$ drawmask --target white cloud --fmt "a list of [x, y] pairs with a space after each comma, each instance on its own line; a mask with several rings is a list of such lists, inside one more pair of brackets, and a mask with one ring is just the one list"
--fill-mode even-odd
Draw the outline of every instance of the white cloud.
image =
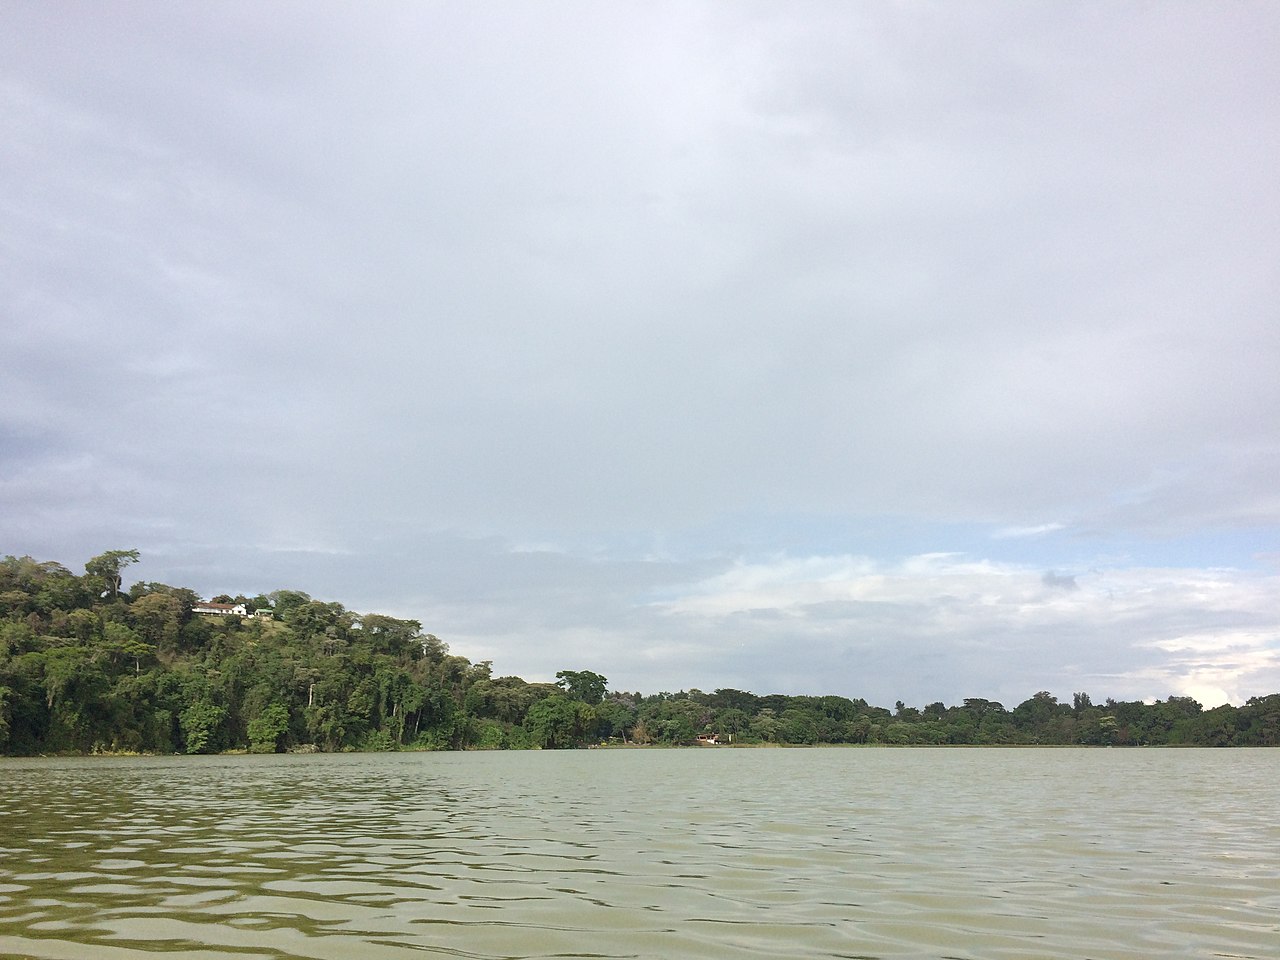
[[993, 539], [1016, 539], [1041, 536], [1065, 529], [1065, 524], [1057, 522], [1053, 522], [1029, 526], [1015, 526], [1001, 528], [992, 534]]
[[[813, 660], [809, 683], [844, 678], [823, 669], [848, 649], [873, 658], [880, 675], [869, 681], [882, 691], [898, 682], [900, 694], [959, 700], [967, 683], [980, 690], [983, 678], [1026, 696], [1043, 686], [1093, 687], [1099, 695], [1138, 698], [1219, 690], [1234, 702], [1280, 684], [1280, 614], [1274, 602], [1280, 579], [1236, 570], [1115, 569], [1078, 576], [1071, 592], [1046, 583], [1040, 570], [949, 555], [922, 555], [894, 564], [878, 564], [864, 558], [819, 557], [740, 565], [688, 588], [681, 597], [653, 605], [682, 629], [706, 637], [755, 637], [754, 669], [767, 677], [769, 650], [800, 652]], [[931, 687], [911, 678], [922, 660], [950, 664]]]

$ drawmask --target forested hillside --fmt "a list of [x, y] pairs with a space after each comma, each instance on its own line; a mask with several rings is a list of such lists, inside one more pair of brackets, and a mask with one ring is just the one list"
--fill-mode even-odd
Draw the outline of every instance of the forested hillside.
[[555, 685], [492, 675], [491, 664], [450, 654], [446, 644], [415, 621], [355, 612], [291, 589], [253, 597], [214, 597], [215, 603], [242, 605], [244, 613], [198, 613], [201, 598], [190, 589], [143, 581], [124, 587], [124, 574], [138, 552], [117, 549], [92, 558], [79, 576], [59, 563], [9, 556], [0, 561], [0, 753], [183, 752], [318, 750], [561, 748], [600, 742], [682, 744], [709, 736], [734, 743], [1228, 745], [1280, 745], [1280, 693], [1206, 711], [1191, 698], [1095, 704], [1082, 692], [1069, 705], [1042, 691], [1014, 708], [975, 697], [950, 708], [939, 702], [917, 709], [900, 702], [891, 710], [839, 696], [758, 695], [733, 689], [647, 694], [609, 691], [606, 678], [588, 670], [562, 670]]

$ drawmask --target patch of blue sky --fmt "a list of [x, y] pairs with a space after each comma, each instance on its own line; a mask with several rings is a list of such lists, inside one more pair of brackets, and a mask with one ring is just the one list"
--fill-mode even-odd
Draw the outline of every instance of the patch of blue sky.
[[654, 537], [648, 534], [616, 541], [609, 552], [649, 551], [659, 543], [658, 554], [674, 559], [721, 557], [751, 562], [778, 556], [856, 556], [888, 564], [924, 554], [952, 553], [971, 559], [1077, 573], [1095, 567], [1148, 567], [1270, 569], [1280, 563], [1280, 527], [1267, 525], [1245, 528], [1207, 529], [1181, 535], [1141, 536], [1120, 530], [1104, 531], [1049, 521], [1017, 528], [991, 523], [933, 521], [896, 516], [859, 517], [794, 514], [790, 515], [727, 515], [699, 528]]

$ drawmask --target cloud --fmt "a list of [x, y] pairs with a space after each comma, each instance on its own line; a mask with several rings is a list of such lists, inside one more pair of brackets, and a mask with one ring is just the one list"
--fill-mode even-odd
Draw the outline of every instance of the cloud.
[[[1145, 642], [1226, 630], [1179, 588], [1220, 598], [1219, 567], [1243, 584], [1279, 529], [1280, 330], [1273, 311], [1280, 195], [1275, 183], [1278, 16], [1266, 7], [1190, 3], [1168, 11], [987, 6], [930, 13], [891, 7], [572, 4], [536, 15], [512, 6], [409, 6], [359, 14], [321, 2], [300, 19], [276, 9], [230, 5], [60, 15], [36, 4], [0, 8], [0, 178], [20, 186], [0, 203], [0, 549], [70, 559], [137, 544], [162, 578], [210, 589], [293, 587], [422, 619], [462, 647], [543, 675], [571, 654], [637, 684], [713, 683], [723, 672], [749, 686], [822, 684], [907, 697], [1108, 680], [1122, 693], [1196, 682], [1237, 696], [1274, 675], [1224, 648], [1222, 676]], [[1250, 594], [1233, 629], [1270, 630], [1265, 602]]]
[[[46, 332], [21, 384], [42, 400], [33, 415], [69, 444], [95, 444], [118, 431], [102, 421], [90, 435], [75, 424], [87, 396], [107, 394], [205, 470], [238, 479], [246, 468], [185, 444], [182, 432], [287, 435], [292, 502], [351, 501], [360, 480], [325, 456], [329, 436], [340, 435], [348, 458], [397, 463], [380, 469], [381, 499], [450, 524], [580, 528], [695, 523], [719, 507], [890, 511], [985, 520], [996, 511], [1095, 516], [1113, 491], [1146, 484], [1143, 510], [1110, 513], [1106, 523], [1162, 523], [1188, 488], [1213, 478], [1186, 472], [1209, 438], [1256, 437], [1224, 459], [1213, 508], [1276, 514], [1256, 482], [1277, 446], [1255, 427], [1280, 405], [1269, 374], [1278, 339], [1261, 317], [1265, 242], [1173, 249], [1161, 224], [1171, 199], [1158, 164], [1154, 184], [1132, 177], [1130, 165], [1181, 163], [1196, 188], [1239, 189], [1161, 125], [1128, 126], [1147, 103], [1179, 130], [1212, 122], [1241, 150], [1262, 149], [1247, 97], [1227, 113], [1169, 100], [1161, 85], [1077, 25], [1015, 17], [1010, 48], [968, 45], [999, 19], [990, 13], [955, 19], [955, 39], [922, 58], [895, 31], [920, 36], [922, 25], [880, 13], [734, 16], [703, 9], [664, 21], [681, 41], [623, 14], [587, 16], [594, 43], [578, 45], [519, 15], [421, 13], [351, 24], [331, 10], [303, 31], [271, 16], [253, 17], [255, 40], [223, 65], [220, 88], [170, 64], [172, 42], [192, 64], [212, 61], [241, 15], [167, 14], [164, 31], [24, 21], [23, 28], [70, 62], [57, 76], [23, 56], [15, 60], [16, 179], [35, 188], [14, 237], [14, 278], [47, 328], [53, 316], [70, 339], [53, 351]], [[1238, 319], [1224, 329], [1199, 289], [1229, 261]], [[280, 506], [268, 491], [218, 484], [228, 512], [260, 514]], [[1097, 80], [1063, 100], [1055, 72], [1089, 56]], [[1185, 71], [1200, 62], [1178, 32], [1162, 30], [1155, 41]], [[81, 53], [139, 105], [128, 117], [107, 97]], [[1184, 247], [1217, 221], [1195, 207], [1177, 235]], [[1013, 54], [1015, 40], [1057, 52], [1039, 65]], [[447, 35], [488, 38], [469, 56], [439, 40]], [[1162, 257], [1206, 255], [1184, 278]], [[1113, 20], [1111, 38], [1146, 26], [1127, 15]], [[1114, 230], [1130, 246], [1090, 254]], [[670, 81], [643, 67], [661, 49]], [[207, 105], [199, 124], [183, 113], [194, 98]], [[51, 396], [50, 383], [77, 384], [71, 396]], [[405, 35], [428, 45], [408, 58]]]
[[[1065, 696], [1083, 689], [1099, 700], [1191, 695], [1209, 705], [1239, 701], [1280, 684], [1280, 618], [1273, 603], [1275, 576], [1236, 570], [1203, 571], [1162, 568], [1111, 568], [1077, 576], [1074, 591], [1046, 583], [1037, 568], [952, 554], [916, 555], [892, 563], [854, 555], [776, 556], [753, 561], [709, 558], [697, 564], [563, 553], [513, 553], [503, 544], [447, 540], [421, 552], [418, 566], [400, 576], [420, 586], [404, 615], [416, 617], [470, 658], [493, 660], [497, 672], [549, 680], [557, 669], [594, 669], [607, 675], [615, 689], [742, 688], [758, 692], [837, 693], [887, 705], [900, 698], [917, 704], [979, 695], [1014, 705], [1042, 688]], [[406, 595], [403, 584], [381, 584], [390, 595]]]
[[1016, 539], [1041, 536], [1049, 533], [1053, 533], [1065, 529], [1065, 524], [1053, 522], [1029, 526], [1006, 527], [996, 531], [991, 535], [995, 539]]
[[1046, 571], [1041, 579], [1043, 584], [1047, 587], [1070, 591], [1080, 589], [1075, 576], [1067, 575], [1060, 575], [1053, 571]]
[[[1146, 698], [1206, 689], [1206, 676], [1232, 700], [1276, 682], [1280, 624], [1272, 599], [1276, 579], [1234, 571], [1205, 572], [1131, 568], [1051, 581], [1031, 570], [1013, 565], [936, 555], [913, 557], [892, 566], [849, 557], [791, 559], [737, 566], [691, 587], [682, 597], [655, 605], [685, 632], [734, 640], [724, 651], [730, 662], [746, 657], [758, 674], [768, 676], [768, 651], [778, 651], [787, 676], [805, 675], [808, 684], [839, 683], [846, 691], [857, 684], [857, 664], [867, 662], [874, 672], [860, 681], [885, 697], [906, 695], [954, 702], [983, 688], [1018, 702], [1032, 693], [1038, 677], [1078, 689], [1106, 685], [1105, 696]], [[1194, 637], [1194, 657], [1188, 657], [1189, 637]]]

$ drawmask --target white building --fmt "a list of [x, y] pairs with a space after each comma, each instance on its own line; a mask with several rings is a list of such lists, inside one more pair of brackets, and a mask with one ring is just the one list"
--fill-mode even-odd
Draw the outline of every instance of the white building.
[[231, 615], [248, 616], [248, 610], [244, 604], [228, 604], [212, 602], [200, 602], [192, 606], [192, 613], [220, 615]]

